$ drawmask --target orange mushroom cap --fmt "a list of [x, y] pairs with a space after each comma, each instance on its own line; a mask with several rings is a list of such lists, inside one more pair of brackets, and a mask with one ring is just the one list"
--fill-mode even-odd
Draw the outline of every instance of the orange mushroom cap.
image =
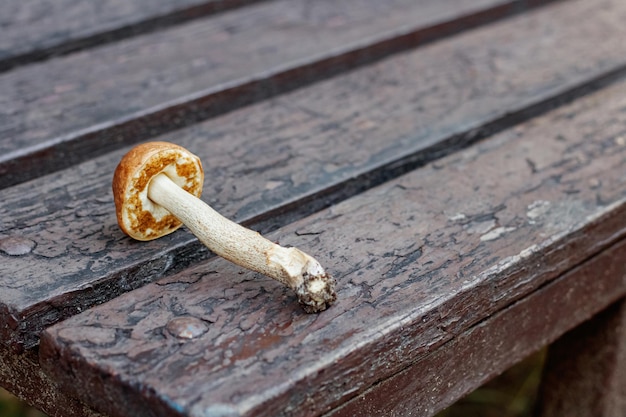
[[154, 239], [173, 232], [183, 224], [176, 217], [163, 207], [151, 201], [148, 195], [150, 180], [159, 174], [163, 173], [179, 186], [196, 197], [200, 197], [202, 191], [204, 175], [201, 163], [199, 158], [180, 146], [166, 142], [148, 142], [135, 147], [122, 158], [115, 171], [112, 185], [118, 223], [122, 231], [135, 239], [144, 241]]

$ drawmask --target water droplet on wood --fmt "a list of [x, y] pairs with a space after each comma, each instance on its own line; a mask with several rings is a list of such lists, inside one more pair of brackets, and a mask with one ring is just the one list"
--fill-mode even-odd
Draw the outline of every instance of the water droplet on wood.
[[170, 320], [166, 326], [169, 333], [176, 337], [184, 339], [190, 339], [198, 337], [207, 332], [209, 327], [207, 323], [197, 318], [187, 316], [185, 317], [178, 317]]
[[14, 256], [18, 256], [25, 255], [31, 252], [36, 245], [35, 242], [27, 238], [19, 236], [11, 236], [0, 239], [0, 250], [8, 255]]

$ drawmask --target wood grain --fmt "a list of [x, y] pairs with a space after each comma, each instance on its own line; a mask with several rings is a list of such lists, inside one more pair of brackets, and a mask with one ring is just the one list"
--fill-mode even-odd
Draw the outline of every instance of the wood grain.
[[[270, 238], [311, 252], [338, 278], [338, 304], [318, 315], [304, 315], [292, 294], [271, 280], [241, 270], [219, 259], [204, 262], [173, 276], [128, 293], [49, 328], [43, 334], [40, 350], [42, 365], [66, 390], [113, 416], [198, 416], [215, 415], [260, 416], [315, 416], [324, 414], [425, 358], [491, 316], [536, 293], [540, 300], [553, 299], [555, 292], [536, 292], [556, 281], [559, 295], [563, 287], [555, 279], [626, 237], [626, 100], [626, 83], [622, 82], [537, 118], [269, 234]], [[551, 335], [528, 342], [544, 343], [624, 294], [623, 244], [616, 256], [611, 255], [611, 274], [599, 281], [583, 274], [603, 291], [583, 314], [563, 317]], [[175, 317], [205, 324], [206, 332], [193, 339], [180, 339], [166, 329]], [[504, 330], [507, 342], [516, 340], [514, 321], [507, 313]], [[565, 280], [575, 299], [585, 295], [587, 286], [577, 287]], [[523, 311], [531, 311], [546, 302], [533, 301]], [[539, 320], [525, 322], [533, 328]], [[494, 353], [487, 348], [480, 355]]]
[[[581, 93], [605, 76], [619, 50], [599, 47], [590, 35], [600, 26], [611, 32], [612, 14], [592, 14], [586, 2], [568, 2], [528, 16], [523, 16], [413, 51], [177, 132], [158, 138], [177, 142], [200, 156], [206, 169], [204, 199], [226, 216], [267, 231], [328, 206], [455, 150]], [[0, 329], [3, 342], [16, 348], [36, 345], [39, 331], [50, 324], [185, 267], [208, 254], [185, 230], [155, 242], [137, 243], [123, 236], [116, 224], [110, 189], [111, 175], [126, 148], [29, 183], [0, 191], [0, 239], [17, 239], [33, 247], [27, 255], [11, 257], [0, 251], [0, 315], [5, 326]], [[584, 15], [589, 26], [570, 30], [573, 20], [579, 20]], [[589, 57], [582, 64], [580, 54]]]
[[[583, 322], [626, 293], [626, 241], [622, 241], [609, 249], [528, 296], [479, 323], [444, 345], [410, 365], [407, 369], [375, 386], [365, 393], [325, 416], [330, 417], [351, 416], [392, 417], [409, 416], [417, 412], [419, 416], [427, 417], [435, 414], [532, 353], [552, 342], [566, 331]], [[606, 376], [598, 367], [585, 374], [599, 385], [585, 385], [593, 391], [579, 391], [577, 397], [572, 397], [570, 413], [553, 413], [546, 416], [618, 416], [622, 412], [599, 414], [600, 404], [587, 408], [587, 400], [602, 398], [598, 395], [605, 386], [596, 378]], [[614, 347], [597, 344], [599, 354], [603, 357], [604, 350], [613, 351]], [[603, 314], [592, 322], [597, 323], [605, 318], [607, 314]], [[561, 373], [559, 379], [565, 383], [567, 373]], [[598, 365], [598, 361], [588, 357], [594, 364]]]
[[150, 32], [179, 23], [251, 3], [256, 0], [175, 0], [157, 1], [133, 0], [129, 1], [107, 0], [96, 2], [87, 2], [75, 0], [4, 0], [0, 6], [0, 25], [2, 32], [0, 39], [0, 72], [22, 65], [115, 41], [127, 37]]
[[417, 3], [409, 0], [395, 0], [382, 3], [375, 0], [343, 0], [339, 7], [335, 1], [275, 0], [190, 22], [184, 25], [34, 65], [0, 75], [0, 187], [16, 184], [138, 141], [230, 111], [234, 109], [376, 60], [394, 53], [506, 16], [544, 1], [528, 0], [428, 0]]
[[44, 412], [50, 417], [106, 417], [73, 398], [69, 397], [60, 391], [59, 387], [45, 374], [39, 365], [37, 348], [17, 355], [10, 351], [4, 346], [0, 344], [0, 379], [2, 386], [18, 397], [24, 400], [30, 405]]

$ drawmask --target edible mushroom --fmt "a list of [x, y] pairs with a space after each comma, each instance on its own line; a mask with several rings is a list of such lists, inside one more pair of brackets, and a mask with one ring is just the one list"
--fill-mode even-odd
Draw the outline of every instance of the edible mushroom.
[[196, 237], [212, 251], [222, 257], [241, 266], [273, 278], [294, 290], [303, 309], [308, 313], [316, 313], [325, 310], [336, 300], [335, 281], [314, 258], [294, 247], [285, 248], [266, 239], [257, 232], [248, 229], [223, 217], [200, 199], [203, 182], [203, 170], [199, 158], [182, 147], [166, 142], [150, 142], [136, 146], [123, 157], [114, 173], [113, 190], [118, 224], [125, 233], [138, 240], [151, 240], [173, 232], [184, 223]]

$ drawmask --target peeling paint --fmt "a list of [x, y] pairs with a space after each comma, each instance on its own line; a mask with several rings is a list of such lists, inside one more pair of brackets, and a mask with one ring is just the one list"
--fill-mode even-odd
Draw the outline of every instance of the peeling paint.
[[463, 221], [467, 219], [467, 217], [465, 214], [461, 213], [456, 213], [448, 218], [450, 221], [455, 222], [459, 222]]
[[496, 221], [492, 219], [480, 222], [474, 222], [466, 226], [466, 232], [469, 234], [478, 234], [482, 235], [492, 230], [496, 225]]
[[487, 233], [483, 234], [480, 238], [481, 241], [489, 241], [497, 239], [505, 234], [513, 231], [517, 229], [514, 227], [499, 227], [492, 230]]
[[541, 200], [536, 200], [528, 206], [528, 210], [526, 214], [529, 220], [529, 224], [534, 224], [536, 219], [546, 214], [550, 210], [551, 204], [549, 201]]

